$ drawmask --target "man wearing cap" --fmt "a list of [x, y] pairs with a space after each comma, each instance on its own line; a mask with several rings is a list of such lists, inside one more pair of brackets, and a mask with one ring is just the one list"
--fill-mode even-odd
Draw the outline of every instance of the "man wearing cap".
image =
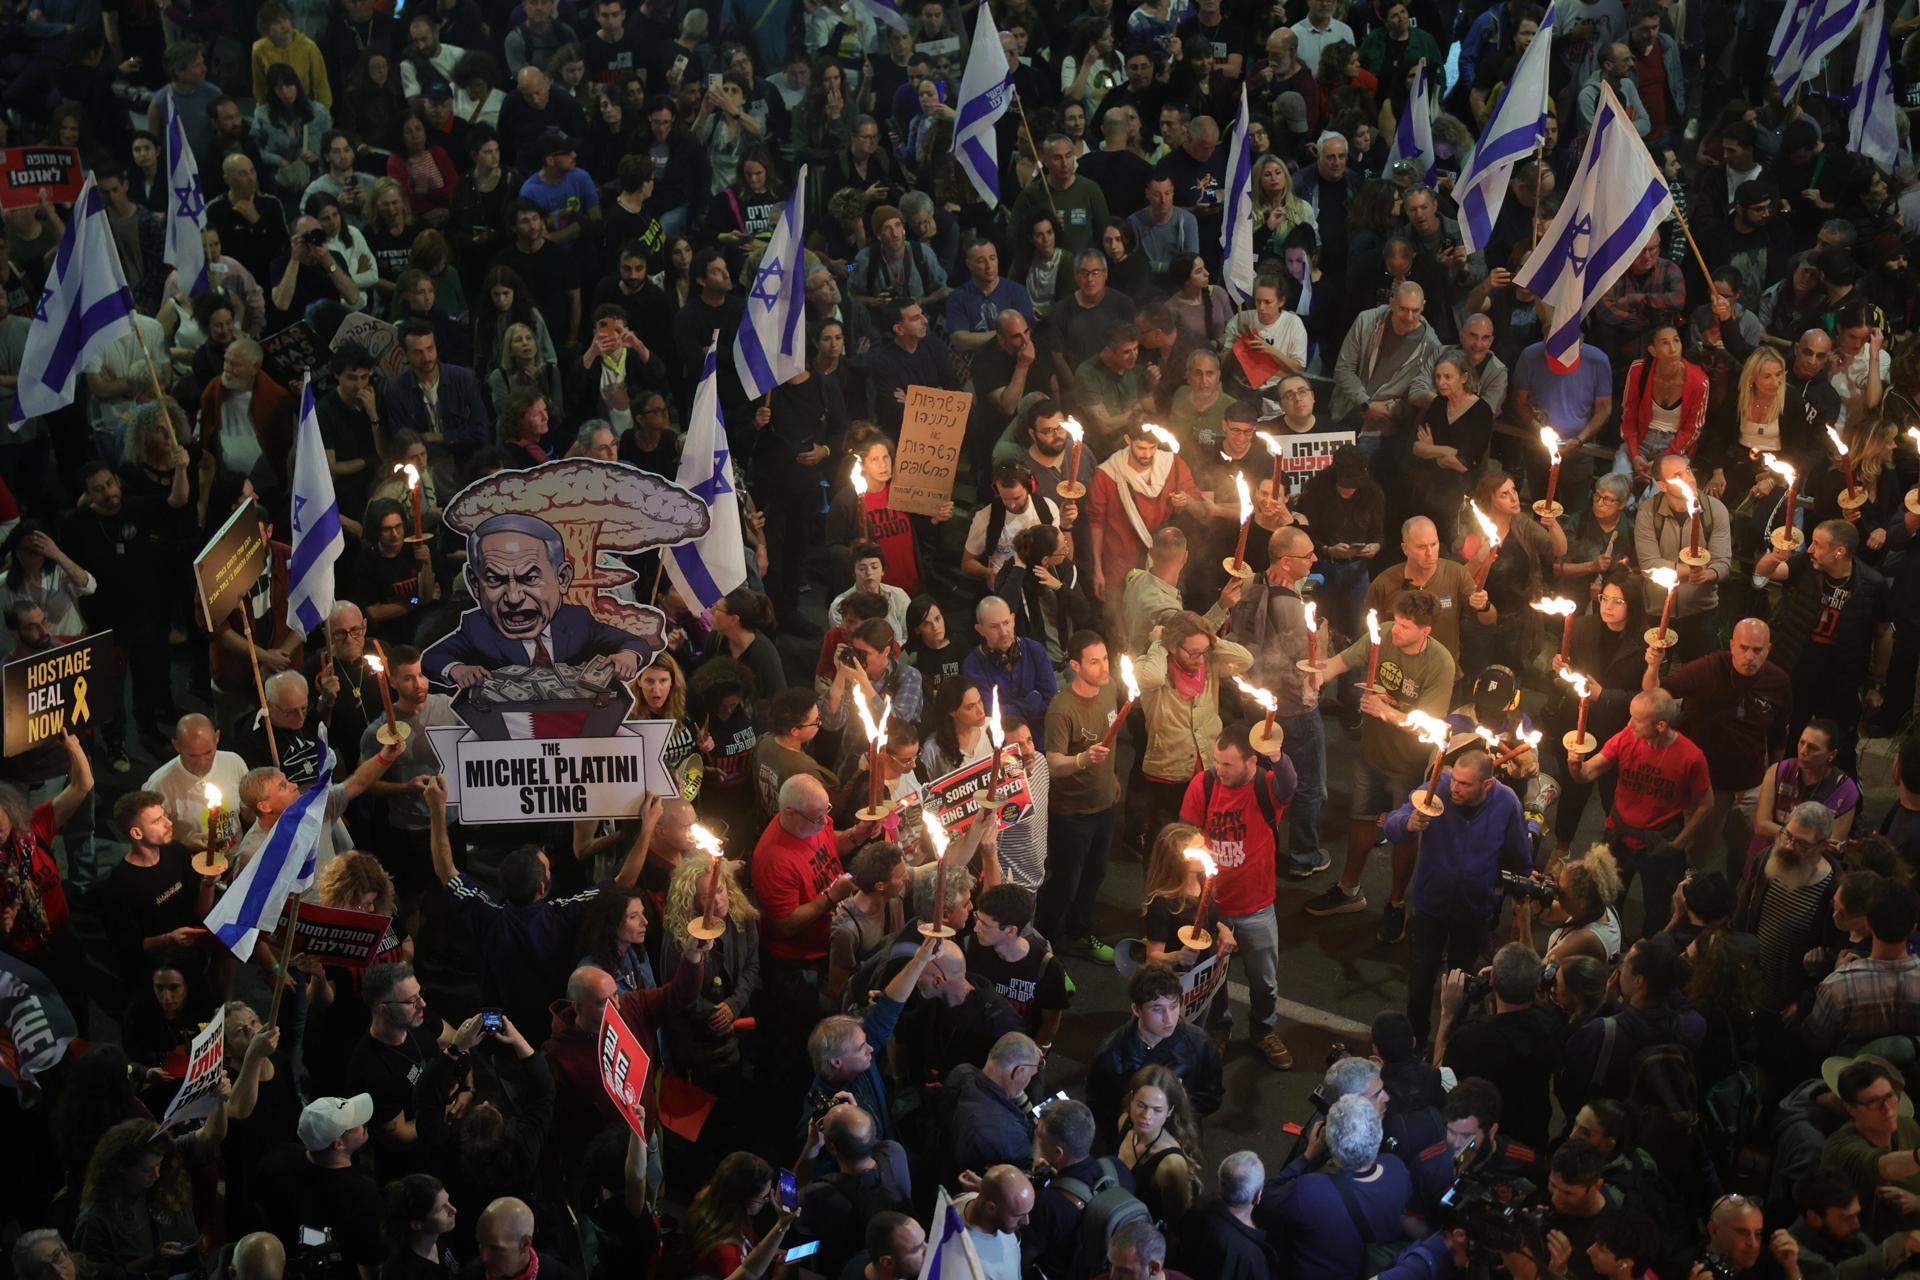
[[903, 212], [892, 204], [882, 204], [873, 210], [870, 223], [874, 239], [858, 252], [848, 270], [848, 289], [857, 302], [880, 309], [891, 303], [913, 301], [929, 309], [945, 302], [949, 294], [945, 273], [930, 246], [908, 236]]
[[[570, 245], [580, 238], [584, 223], [597, 228], [602, 217], [597, 189], [592, 177], [577, 167], [577, 142], [561, 128], [544, 129], [537, 144], [544, 157], [541, 167], [527, 178], [521, 187], [520, 195], [540, 206], [547, 219], [549, 240], [561, 245]], [[544, 0], [550, 11], [553, 0]]]
[[1731, 216], [1708, 224], [1698, 235], [1702, 253], [1711, 268], [1737, 267], [1746, 281], [1739, 301], [1750, 309], [1758, 306], [1764, 290], [1785, 278], [1794, 252], [1786, 220], [1773, 218], [1773, 207], [1777, 194], [1772, 183], [1762, 180], [1742, 182], [1734, 192]]
[[290, 1249], [303, 1244], [311, 1231], [326, 1236], [322, 1251], [329, 1263], [357, 1267], [363, 1277], [370, 1276], [386, 1254], [380, 1230], [384, 1207], [378, 1182], [354, 1157], [367, 1143], [374, 1102], [368, 1093], [349, 1097], [317, 1097], [302, 1110], [297, 1121], [298, 1145], [288, 1144], [266, 1155], [249, 1179], [253, 1203], [261, 1221]]
[[458, 170], [464, 171], [469, 162], [469, 137], [473, 124], [460, 116], [454, 107], [454, 93], [452, 85], [444, 79], [434, 79], [424, 86], [422, 112], [429, 136], [429, 141], [445, 148]]
[[1852, 1179], [1861, 1197], [1865, 1231], [1876, 1237], [1920, 1224], [1920, 1132], [1901, 1071], [1879, 1055], [1863, 1054], [1851, 1059], [1830, 1057], [1822, 1064], [1821, 1075], [1848, 1114], [1850, 1121], [1829, 1137], [1821, 1153], [1821, 1164], [1840, 1168]]

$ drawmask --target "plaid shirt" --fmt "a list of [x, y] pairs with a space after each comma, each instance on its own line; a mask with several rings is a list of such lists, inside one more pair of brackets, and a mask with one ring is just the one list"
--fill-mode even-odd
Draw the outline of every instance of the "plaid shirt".
[[1920, 1035], [1920, 959], [1908, 954], [1890, 962], [1865, 957], [1836, 970], [1820, 983], [1812, 1009], [1801, 1026], [1801, 1036], [1812, 1049], [1829, 1053], [1842, 1044], [1855, 1045], [1887, 1035]]

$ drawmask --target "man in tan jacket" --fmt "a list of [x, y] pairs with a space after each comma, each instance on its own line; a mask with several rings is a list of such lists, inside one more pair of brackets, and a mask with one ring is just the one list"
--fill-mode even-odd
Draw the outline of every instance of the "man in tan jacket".
[[1149, 843], [1165, 824], [1177, 819], [1189, 780], [1213, 764], [1214, 745], [1222, 730], [1219, 700], [1220, 683], [1252, 668], [1253, 656], [1247, 648], [1216, 634], [1216, 622], [1190, 611], [1178, 612], [1157, 629], [1143, 657], [1134, 665], [1147, 732], [1147, 747], [1139, 763], [1137, 792], [1145, 817], [1145, 838]]

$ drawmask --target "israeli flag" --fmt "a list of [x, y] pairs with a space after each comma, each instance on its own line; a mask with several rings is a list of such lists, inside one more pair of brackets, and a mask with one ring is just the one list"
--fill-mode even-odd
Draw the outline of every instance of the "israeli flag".
[[983, 200], [991, 207], [1000, 204], [1000, 171], [994, 127], [1010, 106], [1013, 91], [1012, 74], [987, 0], [981, 2], [970, 53], [962, 77], [955, 123], [953, 153]]
[[1543, 298], [1552, 308], [1552, 326], [1544, 338], [1548, 362], [1558, 371], [1569, 372], [1579, 364], [1582, 319], [1623, 273], [1673, 210], [1671, 193], [1613, 90], [1603, 82], [1593, 125], [1578, 168], [1570, 182], [1558, 214], [1513, 282]]
[[1784, 100], [1792, 97], [1801, 87], [1819, 76], [1829, 56], [1845, 39], [1862, 16], [1866, 0], [1790, 0], [1777, 23], [1769, 49], [1772, 72]]
[[696, 390], [676, 481], [707, 504], [710, 518], [707, 532], [695, 540], [664, 550], [666, 572], [682, 599], [695, 609], [708, 609], [746, 581], [746, 564], [738, 501], [727, 438], [721, 422], [716, 386], [716, 342], [707, 352], [702, 375]]
[[894, 0], [861, 0], [862, 5], [868, 14], [878, 22], [898, 30], [907, 31], [911, 30], [910, 23]]
[[1461, 213], [1459, 222], [1463, 243], [1469, 252], [1483, 252], [1490, 241], [1505, 199], [1512, 170], [1517, 162], [1534, 152], [1545, 132], [1549, 99], [1549, 75], [1555, 11], [1551, 3], [1535, 38], [1525, 51], [1502, 99], [1485, 126], [1454, 191]]
[[977, 1280], [985, 1274], [958, 1208], [954, 1206], [943, 1185], [938, 1191], [918, 1280]]
[[57, 411], [74, 402], [76, 374], [120, 337], [138, 334], [133, 300], [123, 274], [106, 216], [105, 203], [88, 173], [40, 296], [28, 335], [9, 426], [15, 431], [29, 419]]
[[808, 168], [803, 165], [779, 222], [762, 257], [733, 343], [733, 359], [743, 387], [750, 397], [762, 396], [806, 370], [806, 352], [802, 322], [804, 317], [805, 255], [804, 199]]
[[1249, 137], [1249, 102], [1247, 86], [1243, 83], [1242, 98], [1230, 143], [1222, 227], [1222, 283], [1236, 302], [1244, 302], [1250, 297], [1256, 275], [1253, 230], [1252, 158]]
[[1855, 70], [1853, 97], [1849, 119], [1848, 147], [1852, 151], [1876, 161], [1890, 171], [1897, 167], [1900, 151], [1894, 84], [1891, 68], [1885, 0], [1872, 0], [1863, 19]]
[[303, 635], [320, 628], [335, 603], [335, 563], [345, 548], [338, 505], [315, 408], [311, 375], [303, 386], [293, 465], [291, 509], [292, 538], [287, 609], [289, 623]]
[[319, 757], [315, 780], [282, 812], [259, 849], [242, 867], [203, 923], [241, 961], [251, 957], [259, 932], [275, 928], [289, 896], [306, 891], [317, 874], [319, 844], [327, 826], [327, 796], [336, 762], [322, 728], [319, 740]]
[[205, 291], [209, 285], [203, 234], [206, 222], [206, 205], [195, 160], [174, 105], [170, 98], [167, 114], [166, 148], [169, 191], [164, 262], [175, 269], [180, 278], [182, 296], [192, 297]]
[[1430, 73], [1423, 60], [1418, 68], [1406, 106], [1399, 121], [1387, 161], [1389, 167], [1395, 160], [1406, 159], [1414, 163], [1421, 182], [1429, 186], [1434, 184], [1437, 164], [1437, 156], [1431, 133]]

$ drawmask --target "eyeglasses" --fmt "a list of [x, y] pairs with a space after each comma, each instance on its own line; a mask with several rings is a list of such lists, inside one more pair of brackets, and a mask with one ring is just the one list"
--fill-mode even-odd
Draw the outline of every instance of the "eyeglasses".
[[405, 1007], [423, 1007], [426, 1002], [424, 994], [420, 993], [408, 998], [400, 999], [388, 999], [378, 1002], [384, 1005], [395, 1005]]
[[1718, 1198], [1710, 1208], [1709, 1218], [1714, 1217], [1722, 1207], [1730, 1205], [1740, 1208], [1757, 1210], [1762, 1207], [1749, 1197], [1738, 1193], [1728, 1193]]
[[1899, 1091], [1889, 1086], [1888, 1092], [1871, 1097], [1863, 1097], [1849, 1104], [1852, 1107], [1860, 1109], [1885, 1110], [1896, 1108], [1900, 1096]]

